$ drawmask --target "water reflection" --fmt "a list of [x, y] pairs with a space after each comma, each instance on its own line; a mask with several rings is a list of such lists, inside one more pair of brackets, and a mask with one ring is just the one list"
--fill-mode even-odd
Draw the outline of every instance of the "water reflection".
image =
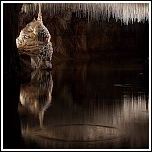
[[30, 83], [22, 84], [21, 83], [20, 92], [20, 101], [22, 105], [23, 106], [27, 108], [30, 112], [39, 118], [40, 126], [41, 127], [43, 127], [43, 122], [44, 114], [45, 110], [49, 107], [52, 99], [52, 94], [53, 82], [51, 73], [44, 71], [37, 70], [31, 73], [31, 79]]
[[[22, 128], [24, 136], [28, 137], [25, 141], [33, 140], [42, 148], [109, 148], [148, 148], [149, 144], [149, 117], [147, 89], [144, 86], [143, 75], [138, 74], [142, 72], [142, 66], [137, 62], [129, 60], [127, 65], [126, 61], [105, 61], [93, 62], [89, 61], [77, 62], [73, 61], [67, 62], [54, 66], [52, 73], [53, 81], [54, 85], [53, 89], [48, 89], [52, 95], [52, 106], [49, 107], [45, 113], [45, 118], [43, 123], [45, 127], [43, 129], [39, 129], [36, 125], [35, 118], [28, 119], [25, 123], [21, 117], [22, 122], [26, 127], [27, 123], [29, 127], [26, 131]], [[21, 95], [24, 95], [24, 99], [22, 99], [22, 104], [34, 109], [34, 104], [23, 104], [26, 102], [29, 103], [32, 94], [25, 99], [24, 91], [31, 93], [29, 85], [25, 84], [24, 85], [21, 90]], [[39, 79], [33, 79], [32, 83], [37, 90], [36, 95], [43, 93], [43, 88], [41, 92]], [[44, 82], [43, 86], [45, 86], [45, 81]], [[36, 98], [34, 98], [33, 103]], [[40, 98], [39, 102], [41, 102]]]

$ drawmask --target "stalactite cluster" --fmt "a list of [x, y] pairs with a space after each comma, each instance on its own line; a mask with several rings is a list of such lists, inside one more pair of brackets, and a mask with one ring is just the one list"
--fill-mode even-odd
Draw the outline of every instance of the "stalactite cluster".
[[[88, 22], [95, 20], [99, 21], [100, 20], [104, 21], [105, 20], [109, 20], [110, 17], [112, 17], [116, 19], [116, 21], [120, 20], [125, 24], [129, 24], [127, 23], [132, 22], [132, 24], [135, 20], [139, 22], [143, 22], [147, 20], [149, 20], [149, 3], [41, 3], [42, 13], [42, 14], [45, 13], [49, 15], [50, 16], [52, 16], [56, 14], [62, 14], [63, 11], [69, 10], [73, 12], [76, 12], [76, 16], [79, 17], [81, 17], [83, 11], [83, 16], [87, 18]], [[27, 4], [23, 4], [21, 11], [21, 12], [30, 13], [35, 13], [35, 11], [38, 11], [39, 5], [39, 3], [25, 3]]]

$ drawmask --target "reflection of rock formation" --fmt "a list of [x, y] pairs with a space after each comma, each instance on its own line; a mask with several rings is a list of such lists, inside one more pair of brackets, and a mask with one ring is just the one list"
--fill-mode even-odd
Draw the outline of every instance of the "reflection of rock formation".
[[44, 112], [50, 105], [52, 97], [51, 94], [52, 94], [53, 82], [51, 73], [49, 73], [45, 71], [35, 70], [31, 75], [31, 82], [27, 84], [21, 84], [20, 96], [20, 100], [21, 104], [25, 107], [31, 112], [37, 116], [39, 117], [40, 125], [41, 128], [43, 125], [43, 120]]
[[[56, 81], [56, 87], [53, 89], [57, 89], [54, 92], [54, 94], [60, 92], [60, 94], [57, 94], [53, 97], [57, 97], [57, 101], [60, 98], [61, 101], [64, 97], [72, 98], [70, 99], [74, 102], [81, 102], [85, 99], [87, 88], [87, 68], [88, 60], [83, 60], [85, 61], [74, 61], [64, 62], [61, 64], [54, 66], [54, 70], [52, 71], [52, 75], [54, 75], [54, 81]], [[68, 86], [70, 83], [71, 87]], [[68, 101], [67, 98], [66, 101]], [[61, 71], [60, 73], [58, 72]], [[69, 72], [72, 71], [74, 72]]]
[[[33, 127], [35, 123], [34, 118], [31, 120], [28, 119], [28, 124], [32, 122], [31, 126], [27, 128], [27, 132], [23, 127], [23, 136], [28, 137], [27, 142], [30, 138], [43, 148], [82, 148], [86, 147], [99, 148], [109, 148], [109, 144], [111, 148], [148, 148], [148, 126], [149, 114], [144, 112], [145, 110], [145, 98], [140, 81], [136, 78], [135, 73], [138, 73], [138, 69], [134, 74], [131, 70], [127, 70], [127, 74], [123, 70], [115, 69], [111, 70], [110, 65], [102, 61], [97, 63], [91, 62], [74, 62], [71, 61], [54, 66], [54, 70], [51, 72], [55, 86], [53, 89], [53, 99], [56, 103], [52, 105], [52, 107], [48, 109], [45, 115], [45, 128], [41, 129]], [[119, 82], [124, 85], [125, 81], [133, 85], [124, 87], [114, 86], [115, 82]], [[97, 142], [85, 142], [88, 141], [97, 141], [101, 139], [101, 143]], [[136, 85], [135, 85], [131, 82], [136, 82]], [[121, 67], [124, 67], [121, 62]], [[119, 128], [119, 129], [112, 128], [114, 127]], [[114, 74], [117, 77], [113, 77]], [[128, 135], [124, 136], [121, 135]]]
[[35, 18], [28, 24], [27, 24], [25, 28], [21, 30], [19, 37], [16, 40], [17, 47], [20, 55], [23, 54], [29, 55], [31, 58], [31, 63], [30, 63], [33, 69], [40, 68], [45, 69], [49, 68], [50, 70], [52, 67], [51, 61], [53, 52], [52, 43], [50, 42], [51, 36], [48, 30], [43, 24], [42, 17], [41, 8], [39, 8], [39, 11], [37, 20], [35, 20]]

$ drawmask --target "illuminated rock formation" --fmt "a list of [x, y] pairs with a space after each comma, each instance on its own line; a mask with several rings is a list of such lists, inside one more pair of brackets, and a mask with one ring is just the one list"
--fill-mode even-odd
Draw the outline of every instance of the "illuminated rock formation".
[[26, 26], [23, 30], [22, 29], [19, 36], [16, 40], [17, 47], [20, 55], [23, 54], [29, 55], [31, 58], [31, 65], [33, 69], [39, 68], [44, 69], [51, 69], [52, 67], [51, 61], [53, 52], [52, 43], [50, 42], [51, 36], [47, 28], [43, 25], [41, 9], [40, 4], [39, 7], [39, 11], [37, 20], [35, 20], [35, 18], [28, 24]]

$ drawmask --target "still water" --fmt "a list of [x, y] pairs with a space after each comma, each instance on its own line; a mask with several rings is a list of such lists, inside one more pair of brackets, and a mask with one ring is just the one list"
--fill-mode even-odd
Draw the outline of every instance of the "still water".
[[20, 100], [18, 108], [21, 124], [21, 130], [23, 138], [25, 142], [26, 148], [34, 148], [71, 149], [81, 148], [86, 149], [111, 149], [115, 148], [132, 149], [145, 149], [149, 148], [149, 105], [148, 86], [144, 78], [143, 67], [143, 63], [139, 60], [126, 59], [122, 60], [116, 60], [84, 61], [73, 61], [63, 62], [54, 66], [51, 72], [36, 70], [29, 77], [30, 81], [22, 82], [20, 89]]

